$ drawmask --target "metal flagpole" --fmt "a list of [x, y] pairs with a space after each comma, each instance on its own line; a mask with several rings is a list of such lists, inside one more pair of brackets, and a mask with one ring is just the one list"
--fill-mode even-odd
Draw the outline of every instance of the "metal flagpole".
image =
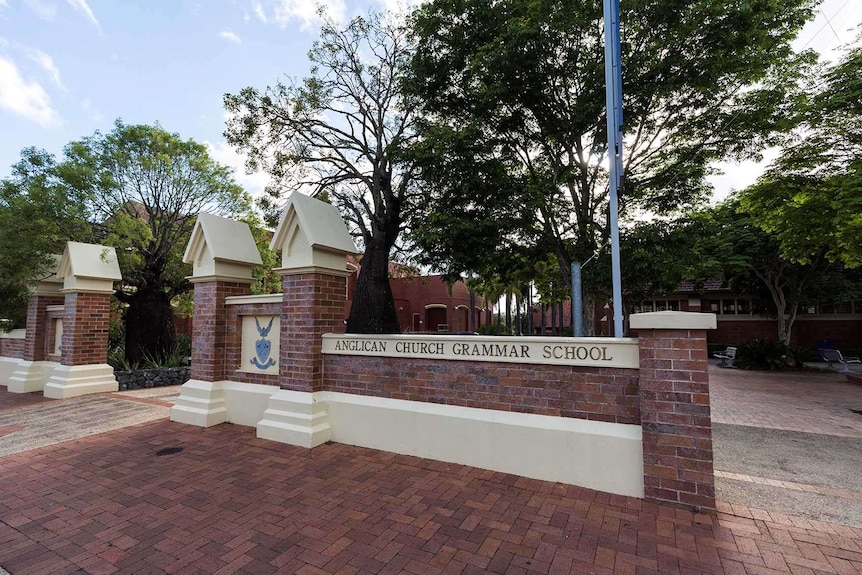
[[609, 223], [611, 235], [614, 331], [614, 336], [620, 339], [623, 335], [622, 295], [621, 284], [618, 218], [618, 191], [623, 171], [622, 152], [622, 102], [619, 0], [604, 0], [605, 56], [606, 96], [609, 165]]

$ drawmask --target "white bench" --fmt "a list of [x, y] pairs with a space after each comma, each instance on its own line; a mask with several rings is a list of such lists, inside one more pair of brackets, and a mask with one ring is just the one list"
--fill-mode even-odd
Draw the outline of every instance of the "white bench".
[[859, 357], [844, 357], [840, 351], [836, 349], [819, 349], [818, 351], [823, 359], [827, 362], [829, 369], [833, 369], [833, 362], [841, 364], [844, 367], [839, 371], [843, 373], [850, 372], [849, 364], [858, 364], [862, 363]]
[[718, 365], [720, 367], [727, 367], [731, 368], [734, 367], [734, 361], [736, 356], [737, 348], [735, 347], [729, 346], [723, 351], [717, 352], [713, 354], [713, 357], [718, 358], [722, 360]]

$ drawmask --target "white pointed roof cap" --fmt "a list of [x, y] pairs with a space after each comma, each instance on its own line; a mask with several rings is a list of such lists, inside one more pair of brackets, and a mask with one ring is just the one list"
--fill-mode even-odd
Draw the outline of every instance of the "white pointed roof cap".
[[251, 283], [253, 280], [251, 272], [252, 266], [262, 264], [262, 259], [255, 243], [248, 224], [207, 213], [202, 213], [198, 216], [183, 258], [184, 263], [193, 263], [193, 272], [192, 281], [204, 281], [225, 280]]
[[282, 252], [282, 271], [323, 269], [343, 272], [347, 270], [346, 255], [358, 253], [356, 248], [338, 209], [334, 206], [302, 194], [294, 191], [288, 201], [270, 245], [270, 249]]
[[95, 293], [113, 293], [113, 282], [122, 279], [115, 248], [107, 246], [69, 241], [66, 245], [64, 252], [59, 261], [56, 276], [63, 280], [63, 292]]

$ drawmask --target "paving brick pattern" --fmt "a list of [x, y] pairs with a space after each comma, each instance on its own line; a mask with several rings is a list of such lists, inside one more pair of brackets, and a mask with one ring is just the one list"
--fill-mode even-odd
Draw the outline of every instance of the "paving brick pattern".
[[[218, 573], [366, 574], [371, 573], [459, 574], [496, 573], [502, 574], [695, 575], [862, 574], [862, 530], [719, 504], [720, 513], [705, 515], [576, 487], [337, 444], [327, 444], [310, 451], [254, 438], [253, 429], [227, 425], [204, 429], [158, 421], [0, 459], [0, 565], [14, 575], [78, 573]], [[181, 453], [158, 457], [156, 451], [169, 446], [184, 447]]]
[[0, 412], [27, 406], [53, 402], [55, 400], [43, 397], [42, 393], [10, 393], [5, 386], [0, 385]]
[[713, 422], [720, 423], [862, 438], [862, 416], [852, 410], [862, 410], [862, 387], [849, 382], [844, 375], [836, 373], [792, 372], [755, 372], [727, 369], [710, 366], [709, 376]]
[[755, 476], [731, 472], [717, 470], [713, 473], [718, 477], [754, 484], [806, 492], [852, 500], [862, 502], [862, 493], [855, 492], [850, 490], [808, 484]]

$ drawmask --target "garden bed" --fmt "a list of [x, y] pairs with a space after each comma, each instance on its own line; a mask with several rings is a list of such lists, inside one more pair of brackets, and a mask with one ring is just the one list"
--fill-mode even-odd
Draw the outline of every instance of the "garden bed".
[[189, 380], [191, 368], [187, 366], [182, 367], [151, 369], [143, 369], [127, 371], [115, 371], [115, 375], [119, 384], [119, 390], [131, 390], [176, 385], [180, 385]]

